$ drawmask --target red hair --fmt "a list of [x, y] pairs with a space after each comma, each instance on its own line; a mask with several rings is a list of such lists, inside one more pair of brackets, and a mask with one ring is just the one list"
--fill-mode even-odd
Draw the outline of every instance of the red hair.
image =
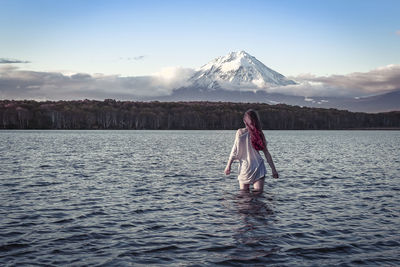
[[259, 117], [256, 111], [252, 109], [250, 109], [246, 111], [244, 116], [246, 116], [250, 119], [250, 123], [249, 124], [245, 122], [246, 125], [249, 130], [251, 142], [252, 145], [255, 150], [264, 150], [266, 146], [265, 137], [262, 131], [261, 124]]

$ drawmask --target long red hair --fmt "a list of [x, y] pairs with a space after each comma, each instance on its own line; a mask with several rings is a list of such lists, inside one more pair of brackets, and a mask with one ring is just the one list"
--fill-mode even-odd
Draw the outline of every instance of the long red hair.
[[266, 146], [265, 136], [264, 135], [262, 131], [261, 123], [257, 112], [252, 109], [250, 109], [245, 112], [244, 117], [248, 117], [250, 122], [245, 122], [250, 134], [251, 143], [254, 149], [259, 151], [260, 150], [264, 150]]

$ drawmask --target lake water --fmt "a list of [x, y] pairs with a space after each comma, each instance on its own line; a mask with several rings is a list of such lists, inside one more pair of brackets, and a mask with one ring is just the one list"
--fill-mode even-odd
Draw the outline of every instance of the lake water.
[[147, 266], [151, 265], [196, 266], [232, 265], [307, 266], [346, 265], [400, 266], [400, 131], [264, 131], [280, 178], [266, 178], [264, 194], [240, 193], [236, 178], [236, 164], [230, 177], [222, 174], [234, 140], [235, 131], [8, 131], [0, 131], [0, 266], [36, 265]]

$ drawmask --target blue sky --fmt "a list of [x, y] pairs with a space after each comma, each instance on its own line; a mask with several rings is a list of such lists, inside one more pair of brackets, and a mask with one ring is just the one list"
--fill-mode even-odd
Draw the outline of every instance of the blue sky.
[[167, 66], [199, 67], [215, 57], [224, 55], [231, 51], [244, 50], [256, 57], [268, 66], [285, 75], [297, 75], [303, 73], [312, 73], [318, 75], [342, 74], [360, 71], [367, 71], [381, 66], [400, 63], [400, 35], [395, 33], [400, 30], [400, 1], [377, 0], [321, 1], [129, 1], [41, 1], [1, 0], [0, 32], [2, 40], [0, 44], [1, 58], [8, 58], [31, 61], [23, 67], [27, 69], [46, 71], [63, 71], [131, 75], [149, 75]]
[[[216, 57], [225, 55], [230, 52], [244, 50], [254, 56], [270, 68], [303, 84], [293, 89], [297, 95], [361, 95], [393, 90], [399, 88], [400, 74], [400, 0], [329, 0], [221, 1], [152, 1], [26, 0], [0, 0], [0, 98], [24, 98], [63, 99], [67, 97], [91, 98], [114, 97], [124, 99], [136, 94], [153, 95], [170, 93], [174, 87], [178, 87], [187, 75]], [[76, 73], [89, 74], [72, 77]]]

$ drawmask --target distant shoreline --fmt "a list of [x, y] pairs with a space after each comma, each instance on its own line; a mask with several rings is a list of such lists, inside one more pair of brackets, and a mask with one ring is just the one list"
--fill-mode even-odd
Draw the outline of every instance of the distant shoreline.
[[[161, 131], [218, 131], [234, 131], [238, 129], [43, 129], [32, 129], [34, 128], [28, 129], [6, 128], [0, 128], [0, 132], [3, 131]], [[263, 129], [263, 131], [400, 131], [400, 127], [396, 127], [394, 128], [360, 128], [338, 129]]]
[[383, 130], [381, 131], [385, 130], [398, 131], [400, 131], [400, 127], [386, 128], [382, 128], [376, 127], [378, 128], [359, 128], [343, 129], [346, 130]]
[[345, 110], [292, 106], [284, 104], [271, 105], [264, 103], [246, 103], [197, 101], [189, 102], [161, 102], [117, 101], [109, 98], [103, 101], [87, 100], [63, 101], [45, 101], [41, 102], [32, 100], [0, 100], [0, 129], [35, 129], [42, 130], [46, 129], [63, 130], [195, 130], [232, 130], [244, 127], [242, 119], [244, 112], [251, 108], [258, 111], [264, 130], [400, 130], [400, 111], [395, 111], [379, 113], [372, 113], [352, 112]]

